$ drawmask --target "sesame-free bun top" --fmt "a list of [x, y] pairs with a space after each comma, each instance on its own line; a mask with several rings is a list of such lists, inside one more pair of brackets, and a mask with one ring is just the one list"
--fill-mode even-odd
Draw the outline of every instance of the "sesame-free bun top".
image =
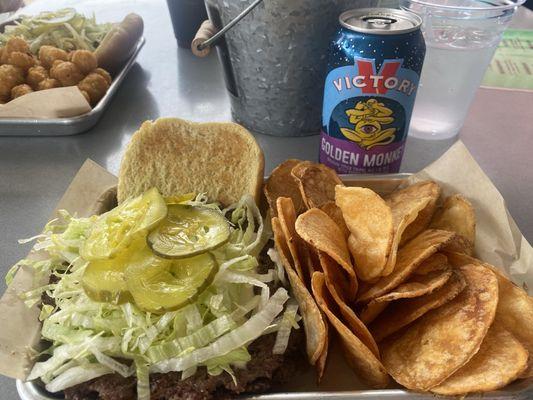
[[174, 196], [191, 192], [206, 193], [210, 201], [218, 201], [224, 205], [228, 205], [238, 201], [244, 194], [250, 194], [259, 202], [264, 170], [264, 157], [261, 149], [250, 132], [240, 125], [232, 123], [196, 123], [174, 118], [161, 118], [154, 121], [146, 121], [133, 136], [127, 148], [120, 167], [117, 197], [119, 203], [130, 197], [136, 196], [153, 187], [157, 187], [163, 196]]

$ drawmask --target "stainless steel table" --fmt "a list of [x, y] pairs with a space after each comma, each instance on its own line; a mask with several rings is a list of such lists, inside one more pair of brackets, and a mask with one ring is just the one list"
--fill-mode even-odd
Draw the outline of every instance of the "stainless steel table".
[[[111, 1], [101, 0], [83, 0], [76, 4], [77, 8], [90, 14], [94, 10], [99, 20], [117, 20], [132, 10], [142, 15], [145, 21], [146, 44], [116, 97], [98, 125], [90, 131], [77, 136], [53, 138], [0, 137], [0, 273], [3, 277], [8, 268], [28, 252], [29, 246], [17, 245], [17, 239], [31, 236], [39, 232], [70, 181], [86, 158], [90, 158], [117, 174], [123, 151], [131, 136], [144, 120], [165, 116], [176, 116], [197, 121], [225, 121], [231, 119], [229, 104], [217, 58], [214, 54], [204, 59], [196, 59], [189, 51], [177, 48], [164, 0]], [[530, 203], [533, 192], [533, 126], [522, 126], [512, 115], [531, 115], [532, 94], [481, 89], [479, 92], [461, 136], [479, 163], [507, 199], [511, 212], [528, 240], [533, 241], [533, 208]], [[282, 138], [256, 135], [266, 157], [266, 173], [270, 172], [275, 165], [289, 157], [316, 160], [318, 153], [318, 136], [299, 138]], [[402, 169], [406, 171], [417, 171], [440, 156], [450, 144], [409, 139]], [[0, 399], [15, 400], [17, 396], [14, 381], [0, 377]], [[30, 5], [28, 12], [71, 5], [73, 1], [53, 0]], [[520, 25], [533, 28], [533, 13], [523, 9], [518, 17]], [[0, 291], [4, 291], [5, 286], [2, 279]]]

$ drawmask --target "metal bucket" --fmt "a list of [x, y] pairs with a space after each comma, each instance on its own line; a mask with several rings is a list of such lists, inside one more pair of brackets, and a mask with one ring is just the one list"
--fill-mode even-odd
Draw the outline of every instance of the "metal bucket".
[[[217, 42], [217, 49], [224, 71], [228, 91], [230, 95], [233, 118], [254, 132], [278, 136], [305, 136], [319, 133], [321, 126], [321, 111], [326, 68], [328, 43], [338, 26], [338, 18], [342, 11], [353, 8], [396, 4], [397, 1], [342, 0], [264, 0]], [[219, 31], [255, 1], [251, 0], [205, 0], [210, 20]]]

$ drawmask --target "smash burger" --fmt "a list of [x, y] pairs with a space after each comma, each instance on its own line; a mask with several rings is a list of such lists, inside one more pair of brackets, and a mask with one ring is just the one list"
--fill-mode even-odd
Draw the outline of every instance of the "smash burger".
[[48, 223], [36, 246], [47, 253], [47, 259], [38, 263], [25, 261], [41, 273], [51, 274], [49, 284], [27, 295], [28, 299], [42, 294], [42, 337], [48, 344], [46, 354], [35, 363], [28, 380], [40, 379], [50, 393], [64, 392], [66, 399], [202, 399], [231, 397], [244, 392], [262, 392], [289, 377], [299, 360], [294, 338], [299, 319], [297, 303], [289, 294], [282, 268], [277, 268], [266, 254], [272, 246], [269, 230], [256, 204], [262, 186], [263, 154], [251, 135], [236, 124], [190, 124], [179, 120], [163, 119], [145, 123], [132, 139], [122, 163], [118, 188], [118, 205], [104, 214], [79, 219], [64, 212], [59, 220]]

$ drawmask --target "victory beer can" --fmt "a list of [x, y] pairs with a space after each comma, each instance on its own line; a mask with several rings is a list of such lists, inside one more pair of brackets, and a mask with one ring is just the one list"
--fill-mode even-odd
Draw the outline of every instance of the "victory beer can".
[[339, 16], [341, 26], [331, 43], [324, 93], [323, 112], [323, 127], [320, 143], [320, 162], [333, 168], [339, 173], [391, 173], [399, 171], [420, 76], [425, 54], [425, 45], [420, 28], [422, 20], [415, 14], [402, 10], [378, 8], [349, 10]]

